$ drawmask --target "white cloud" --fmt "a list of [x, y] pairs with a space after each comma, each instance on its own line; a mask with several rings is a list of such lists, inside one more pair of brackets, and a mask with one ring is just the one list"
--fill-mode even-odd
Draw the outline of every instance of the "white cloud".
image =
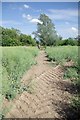
[[48, 11], [50, 12], [48, 14], [52, 19], [57, 20], [65, 20], [74, 19], [71, 17], [76, 17], [77, 19], [78, 15], [78, 10], [76, 9], [50, 9]]
[[65, 15], [66, 14], [67, 15], [74, 16], [78, 16], [78, 10], [74, 9], [49, 9], [49, 11], [53, 13], [57, 13]]
[[78, 29], [75, 27], [71, 27], [62, 25], [62, 28], [61, 26], [57, 26], [57, 28], [56, 29], [59, 34], [60, 35], [64, 38], [66, 38], [70, 37], [75, 38], [78, 34]]
[[79, 31], [78, 30], [78, 29], [74, 27], [70, 28], [75, 32]]
[[25, 13], [22, 15], [22, 17], [28, 19], [26, 20], [31, 20], [32, 18], [33, 17], [28, 14], [27, 16]]
[[37, 19], [33, 19], [29, 22], [36, 23], [44, 24], [43, 23], [43, 22]]
[[32, 18], [32, 16], [28, 14], [27, 16], [25, 13], [21, 16], [24, 18], [28, 20], [30, 21], [28, 22], [34, 23], [38, 23], [43, 24], [43, 22], [42, 22], [36, 18]]
[[32, 18], [33, 17], [28, 14], [27, 17], [28, 20], [31, 20]]
[[28, 9], [29, 7], [30, 9], [29, 5], [25, 4], [24, 3], [24, 7]]

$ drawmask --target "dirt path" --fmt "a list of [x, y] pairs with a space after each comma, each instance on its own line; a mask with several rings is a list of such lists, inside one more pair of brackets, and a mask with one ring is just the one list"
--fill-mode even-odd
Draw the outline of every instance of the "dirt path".
[[71, 95], [68, 89], [68, 85], [72, 84], [68, 81], [64, 81], [62, 77], [63, 73], [63, 71], [61, 67], [60, 66], [54, 67], [51, 66], [49, 62], [48, 62], [45, 54], [44, 51], [40, 51], [40, 53], [38, 57], [36, 58], [37, 62], [37, 65], [32, 66], [32, 67], [24, 76], [22, 80], [22, 84], [28, 85], [29, 87], [29, 91], [25, 91], [21, 94], [19, 98], [16, 99], [12, 108], [8, 114], [7, 113], [6, 118], [40, 118], [52, 118], [56, 119], [57, 118], [61, 120], [64, 118], [64, 114], [65, 114], [63, 109], [70, 101]]
[[40, 51], [40, 54], [39, 55], [36, 59], [37, 64], [33, 66], [32, 66], [30, 70], [26, 72], [22, 80], [23, 85], [24, 84], [27, 84], [31, 81], [33, 81], [31, 80], [38, 77], [46, 71], [50, 69], [50, 63], [46, 60], [48, 60], [44, 51]]

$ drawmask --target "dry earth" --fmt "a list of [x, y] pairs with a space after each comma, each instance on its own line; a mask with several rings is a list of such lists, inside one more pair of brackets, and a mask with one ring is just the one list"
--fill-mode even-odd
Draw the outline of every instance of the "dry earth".
[[24, 75], [22, 80], [22, 84], [28, 86], [28, 91], [24, 91], [21, 95], [17, 96], [16, 98], [13, 102], [12, 108], [11, 109], [8, 113], [5, 118], [52, 118], [55, 120], [57, 119], [62, 120], [66, 120], [65, 111], [64, 109], [67, 107], [70, 102], [70, 100], [72, 96], [70, 92], [71, 86], [71, 81], [63, 79], [63, 69], [59, 65], [56, 67], [52, 66], [52, 65], [47, 59], [46, 55], [44, 51], [40, 51], [40, 53], [38, 57], [36, 58], [37, 64], [31, 67], [31, 69]]

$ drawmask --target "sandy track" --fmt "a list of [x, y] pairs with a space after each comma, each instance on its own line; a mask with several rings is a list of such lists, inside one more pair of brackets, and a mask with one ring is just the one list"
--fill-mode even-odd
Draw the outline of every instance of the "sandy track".
[[69, 80], [65, 81], [62, 76], [63, 75], [63, 71], [61, 67], [60, 66], [54, 67], [51, 66], [49, 62], [48, 62], [45, 54], [44, 51], [40, 51], [40, 53], [38, 57], [36, 58], [37, 64], [37, 65], [32, 66], [32, 68], [24, 75], [22, 80], [22, 84], [27, 85], [28, 85], [31, 93], [27, 92], [29, 91], [24, 91], [16, 100], [15, 98], [14, 104], [12, 108], [8, 114], [7, 113], [6, 118], [52, 118], [56, 119], [57, 118], [61, 120], [64, 118], [64, 113], [65, 115], [63, 108], [64, 107], [70, 102], [71, 95], [68, 89], [68, 85], [72, 84], [70, 82]]

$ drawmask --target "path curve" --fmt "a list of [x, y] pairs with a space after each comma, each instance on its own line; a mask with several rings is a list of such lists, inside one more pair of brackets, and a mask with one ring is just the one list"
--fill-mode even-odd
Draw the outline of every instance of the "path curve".
[[60, 66], [54, 67], [52, 67], [50, 63], [47, 60], [46, 55], [44, 51], [40, 51], [40, 53], [38, 57], [36, 59], [37, 61], [37, 65], [34, 65], [24, 76], [22, 80], [22, 84], [28, 85], [29, 89], [29, 91], [25, 91], [20, 95], [18, 99], [16, 99], [12, 108], [8, 114], [7, 113], [6, 118], [52, 118], [56, 119], [57, 118], [61, 120], [62, 120], [64, 112], [62, 109], [63, 106], [68, 104], [70, 102], [71, 94], [65, 89], [69, 89], [68, 88], [67, 84], [72, 84], [68, 81], [64, 81], [63, 77], [63, 71], [61, 67]]

